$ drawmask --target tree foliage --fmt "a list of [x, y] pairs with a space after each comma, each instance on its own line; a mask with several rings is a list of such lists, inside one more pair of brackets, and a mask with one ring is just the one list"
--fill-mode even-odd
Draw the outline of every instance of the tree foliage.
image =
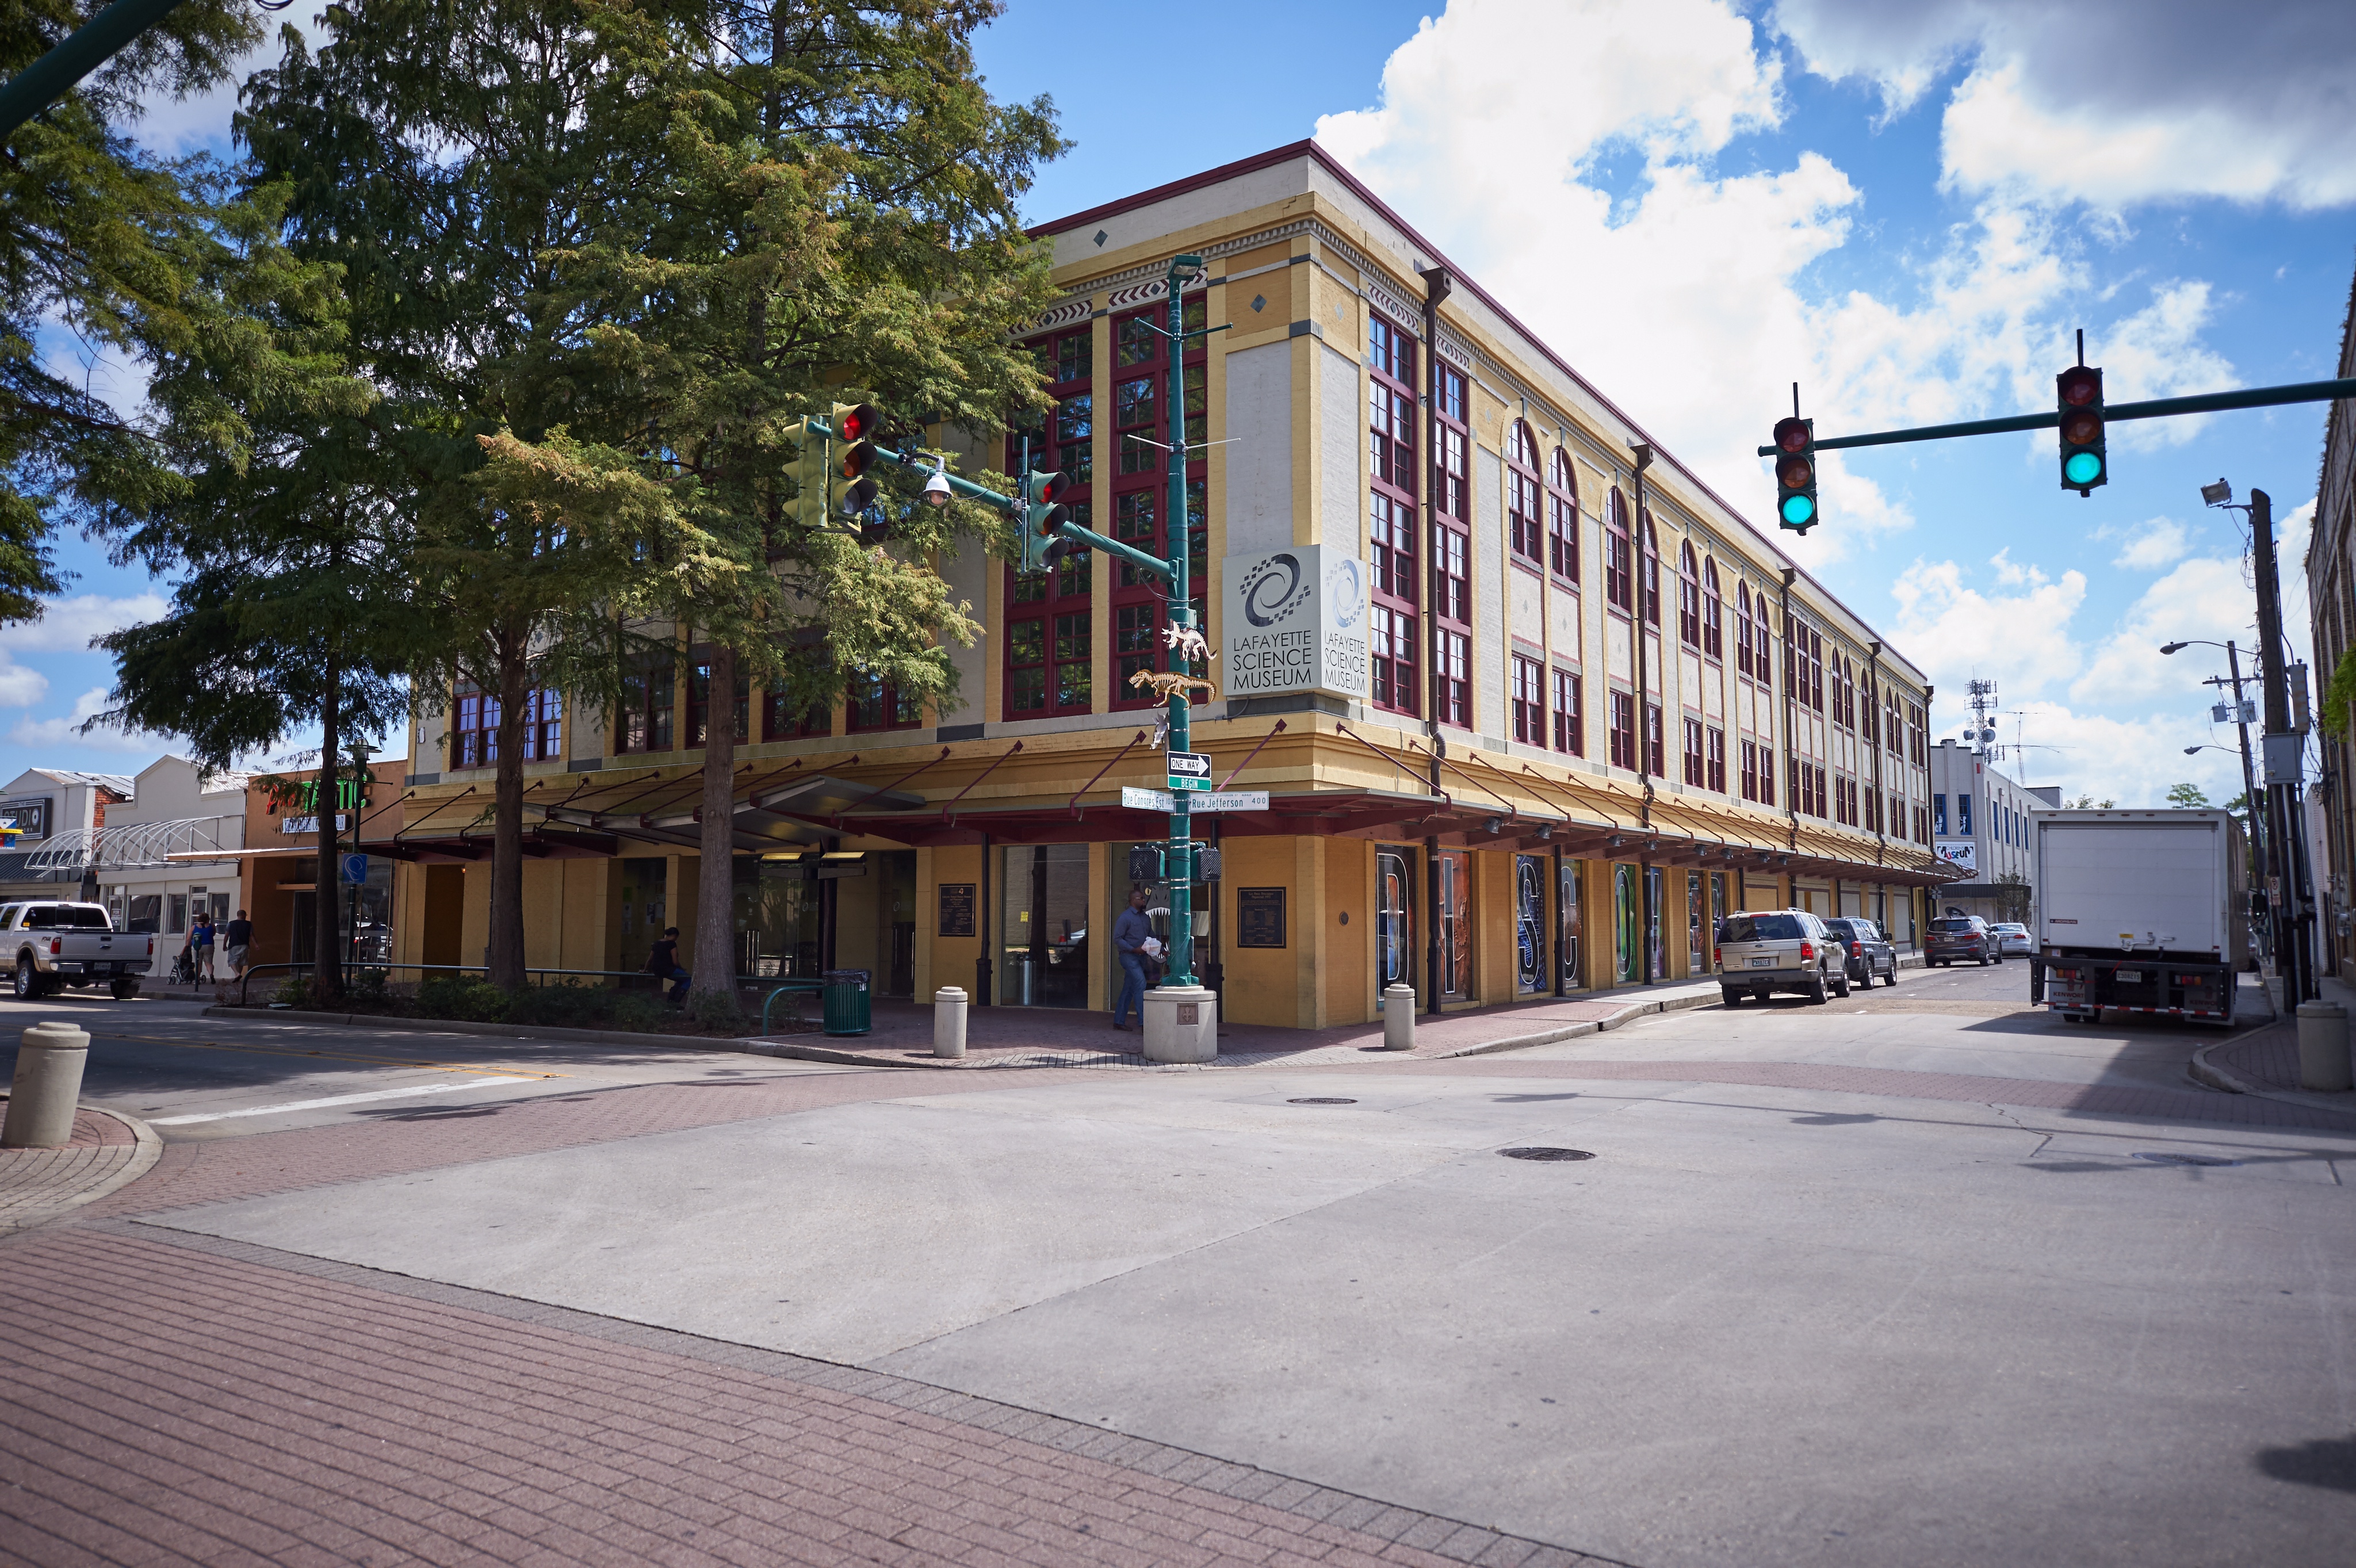
[[2164, 798], [2171, 807], [2188, 809], [2204, 809], [2211, 805], [2205, 792], [2197, 786], [2189, 782], [2179, 782], [2170, 787]]

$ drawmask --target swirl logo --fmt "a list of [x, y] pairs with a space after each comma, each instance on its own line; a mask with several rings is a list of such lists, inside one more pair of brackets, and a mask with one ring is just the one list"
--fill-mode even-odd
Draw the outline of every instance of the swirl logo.
[[1326, 570], [1326, 591], [1336, 629], [1346, 630], [1355, 627], [1364, 611], [1365, 601], [1360, 563], [1355, 558], [1342, 557]]
[[1265, 628], [1289, 617], [1309, 596], [1314, 584], [1304, 582], [1298, 558], [1289, 553], [1272, 554], [1248, 574], [1239, 589], [1245, 618], [1255, 627]]

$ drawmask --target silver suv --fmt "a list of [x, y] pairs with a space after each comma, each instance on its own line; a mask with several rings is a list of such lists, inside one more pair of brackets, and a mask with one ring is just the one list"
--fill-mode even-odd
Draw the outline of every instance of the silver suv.
[[1739, 1005], [1745, 993], [1763, 1000], [1776, 991], [1803, 993], [1814, 1004], [1824, 1004], [1829, 995], [1847, 997], [1850, 986], [1843, 945], [1830, 934], [1822, 919], [1804, 910], [1786, 910], [1730, 915], [1719, 926], [1718, 958], [1724, 1003], [1730, 1007]]

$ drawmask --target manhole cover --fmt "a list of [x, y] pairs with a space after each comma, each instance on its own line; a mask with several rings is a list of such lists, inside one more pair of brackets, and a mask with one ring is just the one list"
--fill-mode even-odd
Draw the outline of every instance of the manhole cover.
[[1522, 1147], [1499, 1150], [1504, 1156], [1524, 1160], [1547, 1162], [1584, 1161], [1596, 1157], [1591, 1152], [1560, 1147]]
[[2132, 1157], [2147, 1161], [2167, 1165], [2195, 1166], [2234, 1166], [2241, 1163], [2237, 1160], [2213, 1155], [2154, 1152], [2137, 1152]]
[[1287, 1103], [1301, 1105], [1342, 1105], [1357, 1103], [1356, 1100], [1351, 1098], [1331, 1097], [1307, 1097], [1289, 1099]]

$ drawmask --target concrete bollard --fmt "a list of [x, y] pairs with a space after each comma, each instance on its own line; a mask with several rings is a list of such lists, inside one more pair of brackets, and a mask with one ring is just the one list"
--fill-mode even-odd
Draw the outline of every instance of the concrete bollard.
[[1202, 986], [1173, 986], [1165, 984], [1150, 989], [1144, 996], [1143, 1028], [1143, 1056], [1147, 1061], [1173, 1064], [1194, 1064], [1215, 1060], [1218, 1054], [1216, 993]]
[[1383, 992], [1384, 1036], [1384, 1050], [1407, 1051], [1413, 1049], [1415, 1030], [1416, 993], [1411, 986], [1394, 983]]
[[954, 986], [945, 986], [937, 991], [934, 1004], [934, 1055], [937, 1058], [962, 1058], [966, 1053], [969, 999], [966, 990]]
[[2308, 1001], [2297, 1008], [2300, 1081], [2305, 1090], [2331, 1092], [2349, 1090], [2356, 1079], [2351, 1077], [2351, 1058], [2346, 1008], [2335, 1004]]
[[70, 1144], [91, 1039], [89, 1034], [68, 1022], [41, 1022], [23, 1030], [5, 1122], [0, 1128], [0, 1148], [55, 1148]]

